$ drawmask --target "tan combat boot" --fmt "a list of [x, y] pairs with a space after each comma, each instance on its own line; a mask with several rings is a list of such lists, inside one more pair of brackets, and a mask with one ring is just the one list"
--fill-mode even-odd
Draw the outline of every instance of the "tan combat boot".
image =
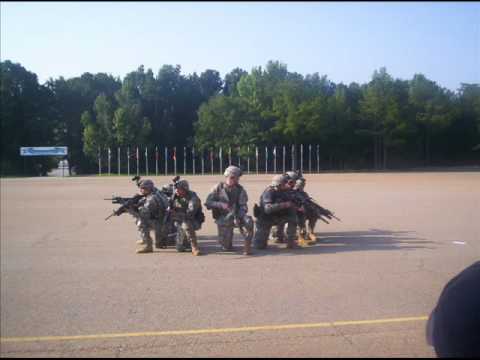
[[308, 245], [308, 244], [307, 240], [306, 240], [303, 232], [301, 231], [300, 230], [297, 241], [298, 245], [304, 247]]
[[313, 232], [309, 232], [307, 235], [307, 242], [310, 246], [311, 245], [315, 244], [317, 240], [316, 236]]
[[202, 254], [201, 253], [198, 247], [192, 245], [192, 253], [194, 256], [198, 256]]
[[136, 251], [137, 254], [147, 253], [151, 253], [153, 252], [153, 248], [151, 244], [149, 245], [147, 245], [141, 248], [138, 248]]
[[199, 256], [201, 254], [199, 249], [198, 246], [196, 238], [192, 238], [191, 243], [192, 254], [195, 256]]
[[245, 240], [244, 247], [244, 249], [243, 254], [246, 255], [252, 255], [251, 244], [251, 240]]

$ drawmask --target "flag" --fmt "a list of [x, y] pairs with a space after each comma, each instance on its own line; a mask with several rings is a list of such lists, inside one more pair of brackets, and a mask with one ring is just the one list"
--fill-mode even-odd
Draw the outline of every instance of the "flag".
[[173, 160], [177, 161], [176, 160], [176, 149], [174, 146], [173, 151], [173, 157], [172, 155]]

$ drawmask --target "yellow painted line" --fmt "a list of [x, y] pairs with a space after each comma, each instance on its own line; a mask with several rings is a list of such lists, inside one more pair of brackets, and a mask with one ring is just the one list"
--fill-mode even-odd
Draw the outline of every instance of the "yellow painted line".
[[52, 336], [30, 337], [0, 337], [1, 343], [14, 342], [58, 341], [65, 340], [94, 340], [133, 337], [162, 336], [191, 335], [209, 334], [220, 333], [246, 332], [259, 331], [269, 331], [295, 329], [302, 329], [341, 326], [356, 325], [385, 324], [392, 323], [418, 321], [424, 321], [428, 319], [427, 315], [418, 317], [409, 317], [371, 320], [349, 321], [342, 321], [315, 323], [276, 325], [256, 326], [232, 328], [218, 328], [190, 330], [166, 331], [128, 333], [106, 334], [81, 335], [73, 336]]

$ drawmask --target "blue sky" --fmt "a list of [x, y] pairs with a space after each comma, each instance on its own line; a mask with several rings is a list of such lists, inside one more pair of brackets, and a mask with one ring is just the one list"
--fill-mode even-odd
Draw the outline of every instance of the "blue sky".
[[384, 66], [394, 78], [411, 79], [415, 73], [422, 73], [442, 86], [456, 91], [462, 82], [480, 84], [480, 2], [474, 2], [101, 2], [1, 2], [1, 59], [20, 63], [28, 70], [37, 74], [41, 83], [50, 78], [78, 76], [85, 72], [105, 72], [122, 78], [142, 64], [156, 73], [163, 64], [181, 65], [183, 75], [214, 68], [223, 76], [237, 66], [249, 72], [253, 66], [264, 66], [270, 60], [278, 60], [286, 64], [290, 70], [304, 75], [318, 72], [336, 83], [367, 83], [375, 70]]

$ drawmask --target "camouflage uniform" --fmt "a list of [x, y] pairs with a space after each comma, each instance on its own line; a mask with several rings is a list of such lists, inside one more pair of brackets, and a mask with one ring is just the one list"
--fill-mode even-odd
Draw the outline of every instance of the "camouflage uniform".
[[286, 195], [285, 191], [281, 191], [278, 187], [281, 183], [286, 183], [288, 178], [285, 175], [275, 176], [271, 186], [267, 187], [260, 197], [260, 207], [263, 212], [264, 213], [257, 217], [256, 226], [256, 230], [254, 240], [254, 246], [258, 249], [264, 249], [267, 247], [268, 237], [272, 226], [274, 225], [287, 224], [287, 248], [292, 248], [296, 247], [295, 238], [296, 240], [296, 232], [297, 218], [296, 211], [294, 207], [285, 208], [284, 205], [288, 200], [285, 195]]
[[177, 183], [177, 187], [182, 188], [187, 192], [184, 198], [177, 195], [174, 198], [172, 206], [172, 221], [178, 222], [185, 233], [188, 241], [191, 243], [192, 251], [193, 255], [199, 255], [200, 253], [198, 246], [197, 239], [195, 231], [201, 229], [201, 224], [196, 217], [196, 215], [201, 209], [201, 201], [195, 192], [189, 190], [188, 182], [185, 180], [181, 180]]
[[[224, 182], [222, 182], [213, 187], [207, 198], [205, 205], [211, 211], [217, 225], [220, 242], [224, 250], [232, 250], [232, 243], [234, 227], [234, 212], [237, 217], [241, 228], [246, 230], [246, 234], [244, 234], [244, 254], [251, 254], [251, 244], [254, 227], [253, 218], [247, 214], [248, 208], [247, 204], [248, 198], [246, 191], [241, 185], [237, 184], [231, 187], [227, 186]], [[229, 211], [222, 208], [222, 204], [227, 204], [232, 211]], [[225, 172], [226, 176], [229, 172], [230, 166]]]
[[[270, 233], [270, 239], [271, 239], [276, 243], [285, 243], [285, 228], [286, 222], [283, 222], [278, 225], [276, 225], [272, 226]], [[287, 179], [295, 181], [300, 178], [299, 177], [299, 176], [296, 172], [292, 171], [289, 171], [284, 174], [289, 178]]]
[[[316, 237], [314, 233], [314, 230], [318, 217], [314, 210], [307, 206], [306, 205], [304, 213], [298, 213], [299, 239], [299, 243], [304, 244], [313, 245], [316, 241]], [[294, 191], [298, 191], [300, 194], [306, 198], [309, 198], [309, 195], [304, 191], [305, 183], [305, 179], [301, 178], [296, 181]], [[309, 230], [307, 232], [307, 225]], [[308, 220], [308, 226], [307, 224]]]
[[167, 199], [160, 193], [156, 191], [151, 180], [143, 180], [141, 185], [152, 190], [149, 194], [140, 199], [137, 209], [128, 209], [129, 213], [135, 217], [137, 228], [141, 238], [142, 239], [136, 243], [143, 246], [137, 250], [137, 253], [147, 253], [153, 251], [152, 239], [150, 235], [151, 230], [155, 230], [155, 239], [156, 243], [159, 242], [163, 235], [163, 220], [167, 203]]

